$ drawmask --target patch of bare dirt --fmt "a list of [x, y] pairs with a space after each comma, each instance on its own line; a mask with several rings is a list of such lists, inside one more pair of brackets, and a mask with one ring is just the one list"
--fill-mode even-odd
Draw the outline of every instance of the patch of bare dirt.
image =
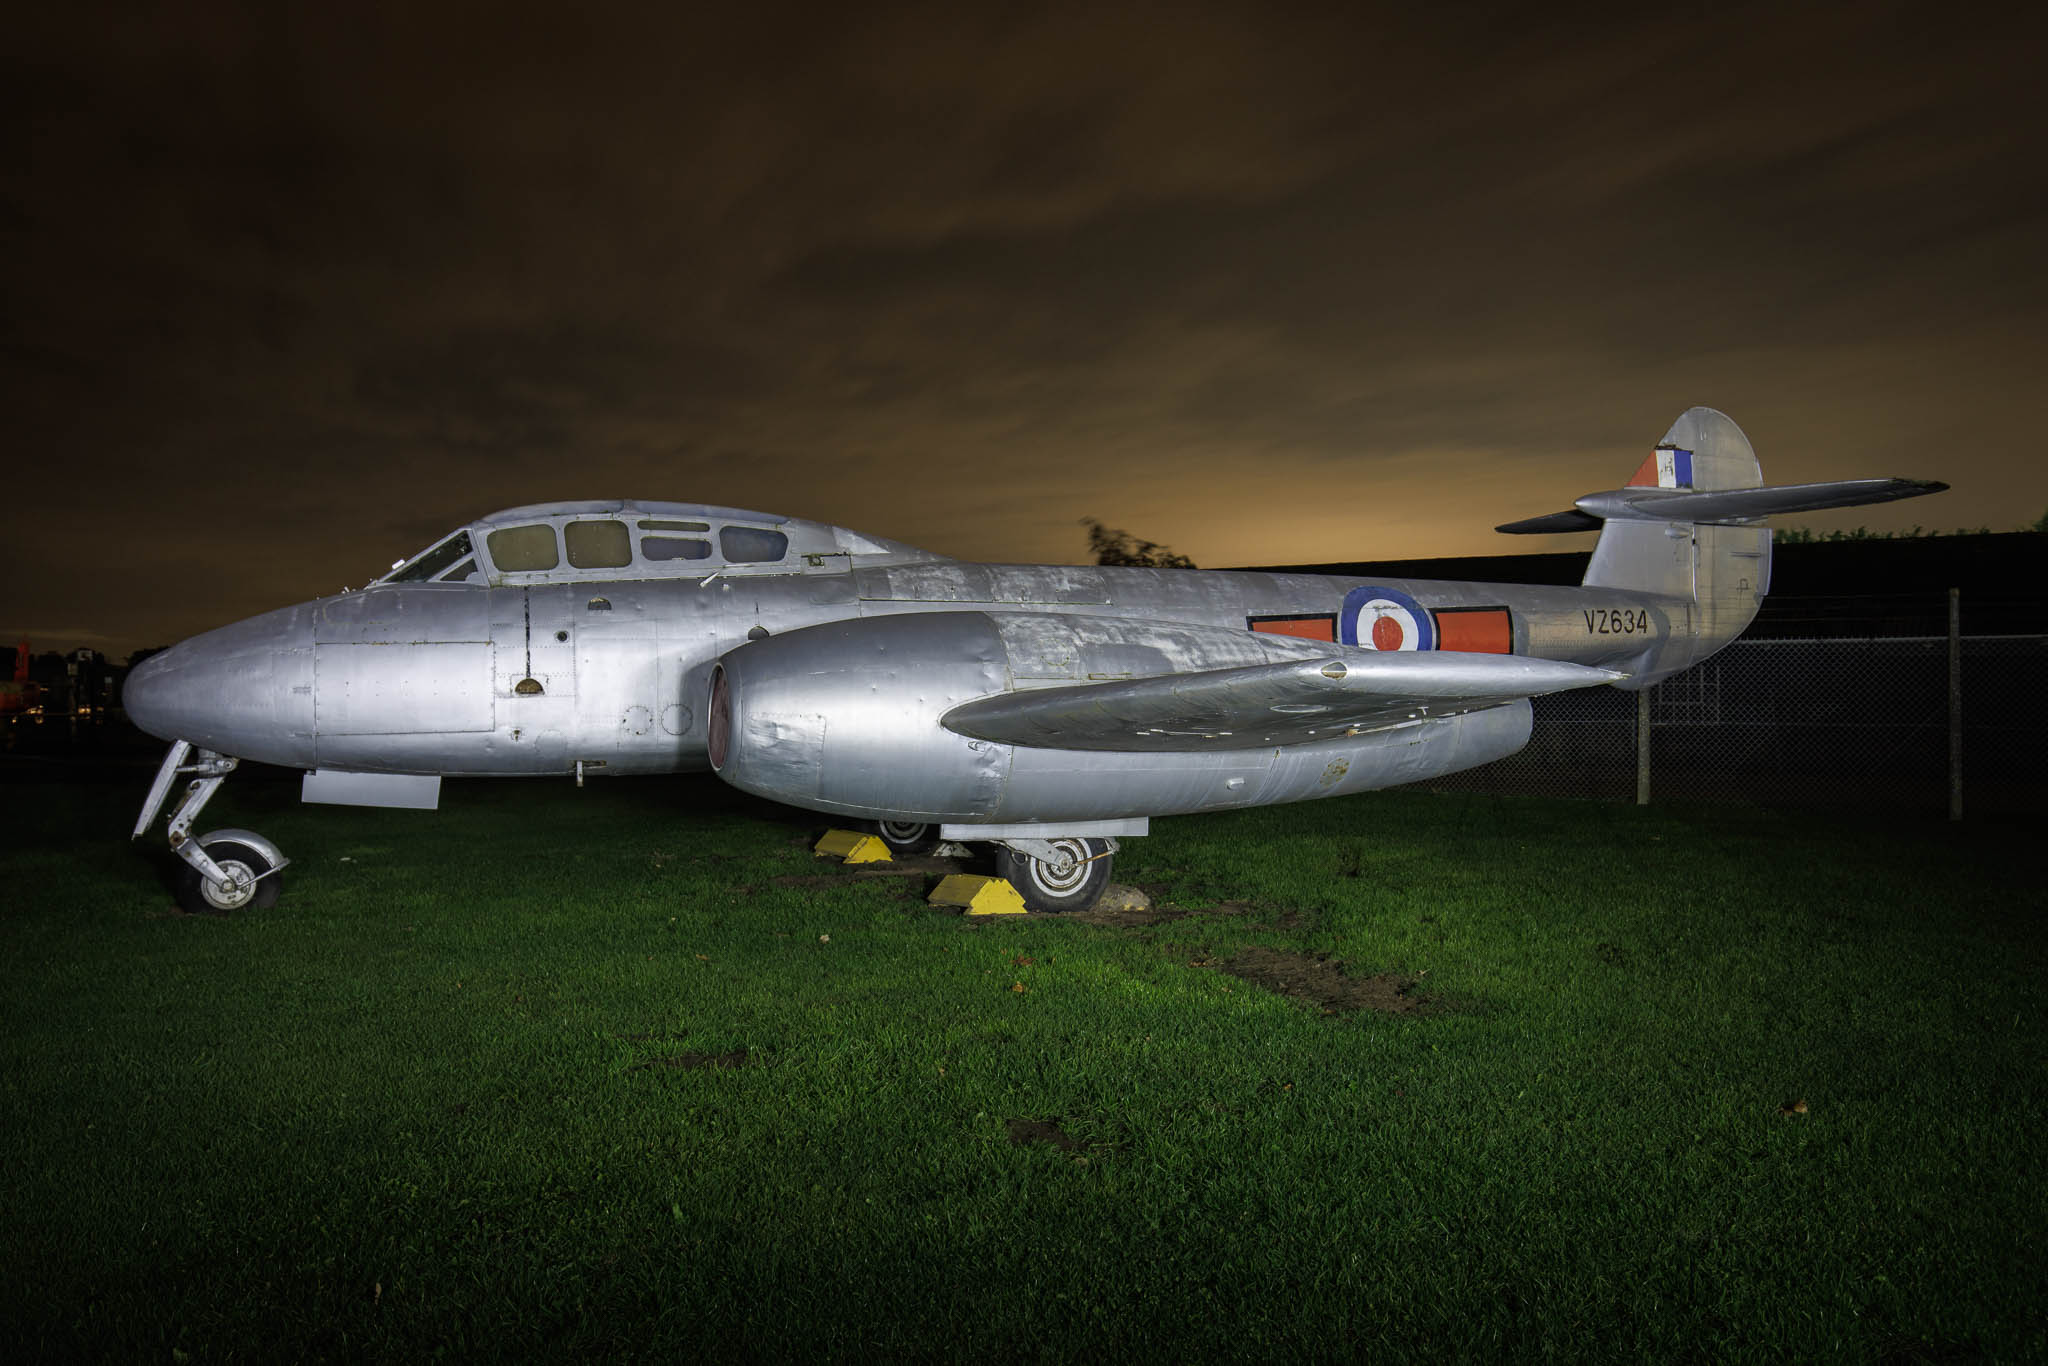
[[630, 1070], [647, 1070], [656, 1068], [686, 1070], [734, 1069], [747, 1065], [749, 1052], [743, 1047], [727, 1053], [717, 1054], [694, 1051], [686, 1051], [677, 1055], [647, 1060], [634, 1064]]
[[812, 889], [844, 884], [850, 881], [894, 882], [905, 895], [920, 892], [923, 882], [958, 870], [958, 862], [928, 857], [896, 859], [886, 863], [856, 865], [832, 864], [832, 871], [813, 874], [783, 874], [771, 879], [773, 886], [784, 888]]
[[1253, 908], [1243, 901], [1226, 901], [1204, 909], [1183, 908], [1161, 899], [1156, 890], [1112, 884], [1095, 907], [1089, 911], [1074, 913], [1065, 918], [1082, 923], [1113, 927], [1141, 927], [1194, 917], [1226, 917], [1250, 914]]
[[1056, 1120], [1023, 1118], [1019, 1117], [1006, 1119], [1009, 1141], [1014, 1146], [1026, 1146], [1033, 1143], [1048, 1143], [1068, 1153], [1084, 1151], [1087, 1145], [1065, 1133]]
[[962, 859], [937, 857], [932, 855], [918, 856], [896, 855], [887, 863], [847, 865], [855, 877], [922, 876], [944, 876], [960, 871], [966, 862]]
[[1077, 1139], [1063, 1130], [1057, 1118], [1043, 1119], [1017, 1117], [1005, 1120], [1010, 1145], [1021, 1147], [1042, 1143], [1055, 1147], [1077, 1166], [1087, 1166], [1097, 1158], [1112, 1154], [1121, 1145], [1108, 1142]]
[[1294, 953], [1262, 946], [1247, 946], [1225, 961], [1197, 960], [1192, 966], [1211, 967], [1270, 991], [1317, 1005], [1332, 1014], [1369, 1010], [1391, 1014], [1413, 1014], [1426, 1009], [1433, 1003], [1417, 991], [1417, 980], [1390, 973], [1355, 978], [1344, 971], [1341, 963], [1320, 956]]

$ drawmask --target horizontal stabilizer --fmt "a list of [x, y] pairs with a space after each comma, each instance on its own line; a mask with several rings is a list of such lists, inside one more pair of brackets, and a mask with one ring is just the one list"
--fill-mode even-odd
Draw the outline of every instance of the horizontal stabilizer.
[[1115, 752], [1231, 750], [1306, 743], [1491, 707], [1546, 693], [1616, 682], [1627, 675], [1604, 669], [1526, 657], [1429, 651], [1354, 652], [1339, 658], [1296, 661], [1001, 694], [956, 706], [941, 719], [945, 728], [972, 738], [1030, 747]]
[[1941, 492], [1949, 488], [1944, 482], [1899, 478], [1877, 478], [1782, 486], [1702, 491], [1634, 487], [1591, 494], [1577, 500], [1574, 510], [1505, 524], [1496, 529], [1511, 534], [1551, 533], [1597, 529], [1603, 522], [1616, 520], [1740, 524], [1782, 514], [1881, 503]]
[[1598, 530], [1602, 525], [1602, 519], [1574, 508], [1559, 512], [1499, 525], [1495, 529], [1499, 532], [1511, 534], [1556, 534]]

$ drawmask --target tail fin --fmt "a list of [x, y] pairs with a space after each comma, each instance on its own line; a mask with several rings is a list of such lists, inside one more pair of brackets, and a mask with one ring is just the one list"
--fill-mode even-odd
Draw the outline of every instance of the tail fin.
[[1625, 487], [1578, 498], [1573, 510], [1500, 526], [1501, 532], [1533, 533], [1599, 529], [1601, 533], [1582, 583], [1589, 587], [1639, 591], [1692, 600], [1690, 640], [1673, 637], [1651, 652], [1642, 671], [1621, 687], [1644, 688], [1703, 659], [1736, 638], [1754, 617], [1770, 583], [1771, 534], [1763, 519], [1775, 514], [1888, 501], [1942, 491], [1947, 484], [1905, 479], [1872, 479], [1776, 487], [1763, 487], [1760, 466], [1747, 438], [1730, 418], [1711, 408], [1695, 407], [1682, 414]]
[[1731, 491], [1759, 489], [1763, 484], [1759, 463], [1746, 436], [1732, 420], [1712, 408], [1696, 407], [1681, 415], [1627, 486], [1611, 495], [1592, 495], [1596, 507], [1579, 509], [1603, 518], [1604, 523], [1583, 581], [1587, 587], [1623, 588], [1693, 599], [1692, 641], [1671, 641], [1633, 682], [1642, 687], [1686, 668], [1735, 639], [1753, 619], [1770, 585], [1771, 533], [1767, 526], [1703, 523], [1692, 506], [1674, 506], [1647, 520], [1621, 513], [1632, 495], [1681, 504]]

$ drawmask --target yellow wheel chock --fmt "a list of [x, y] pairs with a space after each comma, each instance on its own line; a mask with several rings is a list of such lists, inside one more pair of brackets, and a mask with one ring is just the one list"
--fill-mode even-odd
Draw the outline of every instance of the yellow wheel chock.
[[851, 831], [835, 829], [827, 832], [814, 846], [814, 855], [837, 858], [847, 865], [893, 861], [887, 845], [874, 835]]
[[928, 904], [935, 906], [957, 906], [968, 916], [1025, 914], [1028, 910], [1014, 887], [1005, 879], [963, 874], [953, 874], [944, 877], [928, 898]]

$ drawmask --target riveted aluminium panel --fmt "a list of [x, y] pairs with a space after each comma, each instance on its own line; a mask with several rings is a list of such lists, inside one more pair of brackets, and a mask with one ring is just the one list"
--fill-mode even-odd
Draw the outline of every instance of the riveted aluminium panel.
[[409, 644], [433, 641], [477, 642], [489, 639], [489, 599], [485, 593], [467, 585], [412, 584], [376, 587], [342, 594], [314, 605], [314, 641], [319, 644]]
[[492, 647], [486, 643], [408, 644], [404, 645], [318, 644], [314, 650], [315, 728], [318, 735], [431, 734], [490, 731], [495, 723], [491, 683]]

